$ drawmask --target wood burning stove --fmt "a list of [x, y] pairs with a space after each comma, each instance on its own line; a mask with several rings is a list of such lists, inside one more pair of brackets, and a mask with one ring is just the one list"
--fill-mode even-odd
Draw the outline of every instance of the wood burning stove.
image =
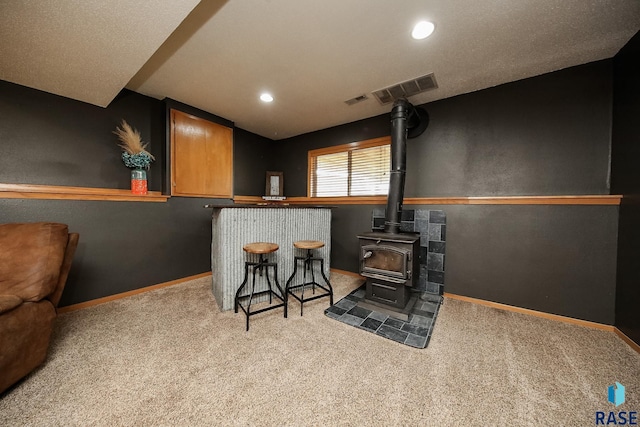
[[406, 166], [406, 140], [419, 135], [427, 129], [429, 118], [427, 112], [421, 108], [415, 108], [405, 99], [400, 99], [395, 102], [391, 112], [391, 162], [390, 181], [384, 229], [382, 232], [369, 232], [358, 235], [360, 243], [360, 274], [366, 278], [366, 290], [365, 303], [387, 307], [392, 311], [407, 314], [412, 307], [411, 290], [419, 277], [419, 253], [420, 237], [418, 233], [400, 233]]
[[410, 233], [394, 234], [382, 232], [371, 232], [358, 235], [360, 243], [360, 270], [362, 275], [367, 278], [366, 295], [367, 300], [400, 309], [404, 309], [410, 298], [410, 289], [420, 273], [418, 259], [420, 238], [418, 233]]

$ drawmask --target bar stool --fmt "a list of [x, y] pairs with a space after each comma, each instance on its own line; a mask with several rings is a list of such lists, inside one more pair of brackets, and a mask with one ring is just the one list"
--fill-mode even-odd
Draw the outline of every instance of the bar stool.
[[[273, 253], [279, 249], [279, 245], [274, 243], [262, 242], [255, 242], [243, 245], [243, 250], [248, 253], [255, 254], [259, 254], [259, 262], [254, 262], [246, 261], [244, 279], [237, 291], [235, 296], [234, 305], [235, 313], [238, 313], [238, 308], [242, 309], [246, 316], [246, 331], [249, 331], [249, 317], [255, 314], [285, 306], [285, 318], [286, 316], [286, 298], [284, 293], [278, 282], [277, 273], [277, 263], [268, 261], [265, 257], [266, 254]], [[255, 311], [251, 311], [251, 306], [253, 298], [259, 296], [269, 294], [269, 306]], [[267, 290], [255, 292], [256, 276], [257, 271], [261, 277], [265, 273], [268, 286]], [[249, 269], [253, 269], [252, 278], [251, 289], [248, 294], [242, 294], [248, 282]], [[279, 294], [273, 290], [271, 282], [269, 278], [269, 267], [273, 268], [272, 269], [275, 284], [279, 292]], [[282, 302], [272, 306], [273, 295]], [[241, 302], [248, 298], [248, 303], [245, 307]]]
[[[288, 297], [290, 295], [300, 302], [301, 306], [301, 317], [303, 314], [303, 306], [305, 302], [329, 296], [330, 300], [330, 305], [333, 305], [333, 290], [331, 285], [324, 272], [324, 261], [322, 257], [313, 257], [313, 249], [318, 249], [324, 247], [324, 242], [313, 240], [301, 240], [293, 243], [295, 248], [306, 250], [306, 256], [295, 256], [294, 263], [294, 270], [292, 274], [289, 278], [285, 286], [285, 300], [287, 300], [285, 304], [285, 317], [287, 317]], [[304, 270], [303, 275], [303, 280], [302, 284], [291, 286], [291, 283], [296, 275], [299, 261], [302, 261]], [[320, 266], [320, 272], [327, 286], [322, 285], [316, 282], [313, 266], [313, 262], [319, 262]], [[305, 298], [304, 293], [305, 287], [312, 286], [312, 296]], [[315, 295], [315, 287], [317, 286], [325, 292], [319, 295]], [[307, 270], [310, 270], [311, 277], [311, 281], [307, 283]], [[301, 288], [301, 294], [299, 297], [294, 291]]]

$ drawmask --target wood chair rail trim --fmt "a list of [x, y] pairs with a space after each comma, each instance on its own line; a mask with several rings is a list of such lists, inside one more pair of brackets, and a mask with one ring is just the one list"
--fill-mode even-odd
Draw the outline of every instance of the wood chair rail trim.
[[166, 202], [170, 196], [164, 195], [160, 192], [151, 191], [146, 195], [133, 195], [130, 190], [102, 188], [42, 185], [28, 184], [0, 184], [0, 198], [7, 199], [46, 199], [71, 200], [123, 201], [150, 202]]
[[[492, 196], [482, 197], [414, 197], [404, 198], [404, 205], [620, 205], [623, 195], [559, 195], [557, 196], [504, 196], [496, 197]], [[387, 196], [358, 196], [356, 197], [289, 197], [280, 202], [272, 202], [276, 204], [292, 205], [299, 204], [324, 205], [384, 205], [387, 201]], [[235, 196], [233, 200], [237, 203], [265, 203], [260, 196]]]

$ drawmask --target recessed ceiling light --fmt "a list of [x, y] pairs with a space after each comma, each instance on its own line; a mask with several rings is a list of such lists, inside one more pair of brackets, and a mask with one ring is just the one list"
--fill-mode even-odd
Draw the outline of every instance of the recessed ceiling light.
[[260, 95], [260, 99], [264, 102], [268, 103], [273, 101], [273, 99], [274, 99], [272, 95], [268, 93], [263, 93]]
[[436, 26], [432, 22], [426, 21], [421, 21], [415, 25], [413, 29], [411, 34], [413, 38], [418, 40], [423, 39], [429, 37], [433, 32]]

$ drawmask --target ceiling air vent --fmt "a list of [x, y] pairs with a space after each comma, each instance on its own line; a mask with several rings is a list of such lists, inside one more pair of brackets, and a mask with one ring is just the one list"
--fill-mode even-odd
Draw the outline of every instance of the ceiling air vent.
[[393, 86], [372, 92], [373, 94], [378, 100], [383, 105], [391, 103], [400, 98], [405, 98], [430, 90], [437, 88], [437, 84], [433, 73], [397, 84]]
[[347, 103], [346, 104], [350, 106], [368, 99], [368, 97], [364, 94], [358, 96], [343, 102]]

